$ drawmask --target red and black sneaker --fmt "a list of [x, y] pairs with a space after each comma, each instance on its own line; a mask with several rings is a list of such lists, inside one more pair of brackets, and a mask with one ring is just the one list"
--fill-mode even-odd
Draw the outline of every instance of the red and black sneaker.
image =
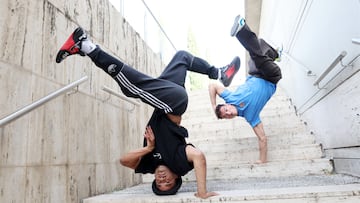
[[220, 68], [221, 74], [220, 80], [223, 84], [226, 88], [227, 87], [230, 85], [233, 78], [240, 68], [240, 58], [236, 56], [229, 65], [228, 65], [224, 67]]
[[63, 60], [68, 56], [75, 54], [80, 54], [81, 56], [85, 56], [85, 54], [80, 50], [81, 48], [81, 43], [82, 41], [87, 39], [87, 36], [85, 32], [82, 28], [79, 27], [75, 29], [75, 30], [69, 37], [62, 46], [57, 54], [56, 58], [56, 62], [59, 63]]

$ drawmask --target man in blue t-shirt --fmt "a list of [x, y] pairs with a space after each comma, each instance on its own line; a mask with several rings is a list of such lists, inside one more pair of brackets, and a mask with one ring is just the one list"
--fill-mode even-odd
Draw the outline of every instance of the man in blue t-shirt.
[[[274, 61], [280, 59], [281, 51], [278, 51], [273, 48], [262, 39], [258, 39], [255, 33], [251, 31], [245, 22], [246, 21], [240, 15], [235, 18], [234, 24], [231, 30], [231, 36], [235, 36], [249, 53], [251, 58], [249, 61], [249, 75], [247, 78], [245, 83], [241, 85], [234, 91], [229, 91], [223, 86], [216, 84], [209, 84], [209, 92], [211, 103], [217, 117], [220, 118], [230, 119], [239, 116], [244, 117], [251, 126], [257, 136], [259, 141], [260, 157], [257, 163], [263, 163], [267, 162], [267, 140], [261, 120], [259, 115], [265, 105], [275, 92], [277, 83], [282, 77], [280, 68]], [[225, 102], [225, 104], [216, 104], [216, 96], [219, 95]]]

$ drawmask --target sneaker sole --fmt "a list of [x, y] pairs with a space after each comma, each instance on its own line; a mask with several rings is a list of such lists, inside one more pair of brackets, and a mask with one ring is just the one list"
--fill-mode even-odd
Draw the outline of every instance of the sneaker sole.
[[239, 19], [242, 17], [240, 15], [236, 16], [236, 17], [234, 21], [234, 23], [232, 27], [230, 35], [233, 36], [235, 36], [238, 31], [239, 27], [240, 27], [239, 23]]
[[[228, 69], [229, 71], [230, 72], [226, 72], [225, 75], [227, 78], [227, 80], [226, 81], [222, 81], [223, 85], [226, 87], [228, 87], [231, 83], [234, 77], [239, 70], [241, 65], [241, 61], [240, 58], [236, 58], [236, 59], [233, 59], [233, 62], [232, 60], [233, 66]], [[234, 63], [233, 64], [234, 60], [235, 60], [239, 61]]]
[[86, 56], [85, 55], [81, 50], [81, 41], [87, 38], [87, 34], [86, 33], [82, 28], [79, 27], [74, 30], [74, 31], [68, 38], [64, 43], [58, 52], [56, 58], [56, 62], [59, 63], [69, 56], [71, 55], [78, 54], [82, 56]]

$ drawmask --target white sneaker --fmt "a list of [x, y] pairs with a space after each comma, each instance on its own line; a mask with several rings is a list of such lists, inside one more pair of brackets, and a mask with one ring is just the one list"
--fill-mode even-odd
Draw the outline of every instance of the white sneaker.
[[231, 29], [230, 35], [233, 36], [235, 36], [242, 28], [245, 24], [245, 19], [239, 15], [237, 16], [236, 17], [234, 21], [234, 23]]

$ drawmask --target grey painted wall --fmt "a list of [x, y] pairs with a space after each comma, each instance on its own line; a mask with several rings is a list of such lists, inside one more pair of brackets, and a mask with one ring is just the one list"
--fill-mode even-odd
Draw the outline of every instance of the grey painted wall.
[[142, 136], [145, 125], [152, 111], [148, 106], [143, 104], [135, 108], [130, 104], [101, 90], [101, 86], [105, 85], [120, 92], [118, 85], [101, 70], [95, 67], [88, 57], [71, 56], [60, 64], [55, 64], [55, 55], [63, 43], [76, 27], [80, 25], [89, 32], [92, 39], [104, 49], [145, 73], [155, 76], [161, 72], [163, 66], [159, 56], [153, 53], [115, 9], [106, 1], [89, 0], [79, 1], [55, 0], [3, 0], [0, 7], [0, 119], [11, 113], [86, 75], [89, 77], [88, 81], [80, 85], [76, 93], [62, 95], [0, 129], [0, 202], [78, 202], [82, 198], [123, 188], [140, 182], [140, 175], [134, 175], [133, 171], [119, 165], [118, 159], [121, 154], [142, 145]]
[[[335, 171], [360, 176], [360, 88], [359, 84], [360, 76], [360, 56], [360, 45], [351, 42], [353, 38], [360, 38], [360, 0], [354, 0], [339, 1], [335, 0], [299, 0], [295, 1], [277, 0], [264, 0], [262, 4], [260, 35], [269, 41], [275, 46], [284, 46], [284, 56], [281, 65], [284, 76], [280, 84], [292, 99], [297, 109], [298, 114], [306, 121], [315, 134], [318, 142], [322, 144], [328, 157], [334, 157]], [[317, 86], [313, 84], [344, 50], [347, 54]]]

